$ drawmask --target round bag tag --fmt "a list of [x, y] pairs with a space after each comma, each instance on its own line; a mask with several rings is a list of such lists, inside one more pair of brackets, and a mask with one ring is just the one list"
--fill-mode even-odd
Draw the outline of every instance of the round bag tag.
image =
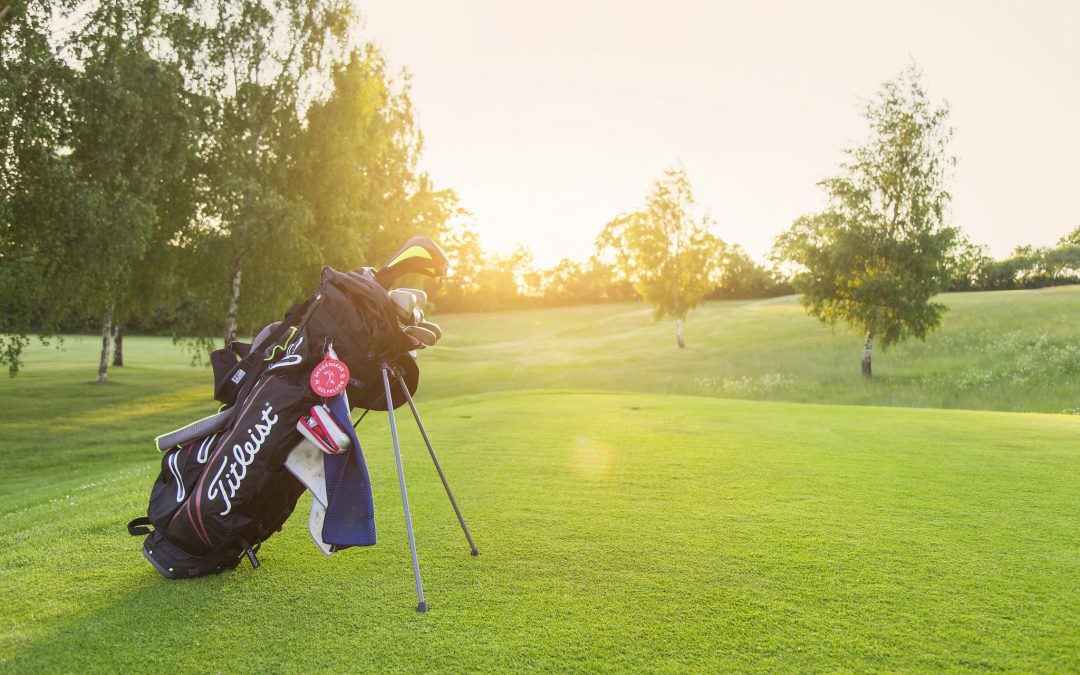
[[325, 397], [335, 396], [345, 389], [349, 381], [349, 371], [347, 365], [338, 359], [328, 357], [315, 366], [310, 377], [310, 386], [317, 395]]

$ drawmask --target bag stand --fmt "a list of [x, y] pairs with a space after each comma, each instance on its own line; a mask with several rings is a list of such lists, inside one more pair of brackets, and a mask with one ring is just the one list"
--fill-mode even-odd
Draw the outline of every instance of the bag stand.
[[479, 552], [475, 545], [443, 471], [406, 385], [399, 374], [389, 364], [382, 364], [381, 369], [392, 440], [394, 448], [401, 494], [402, 498], [413, 569], [418, 598], [417, 613], [423, 613], [429, 611], [424, 597], [421, 577], [405, 481], [390, 385], [390, 373], [393, 372], [395, 379], [403, 391], [422, 436], [470, 547], [472, 556], [478, 556]]

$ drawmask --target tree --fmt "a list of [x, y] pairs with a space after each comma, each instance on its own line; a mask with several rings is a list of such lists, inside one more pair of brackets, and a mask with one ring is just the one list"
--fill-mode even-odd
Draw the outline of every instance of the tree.
[[311, 209], [315, 226], [307, 238], [321, 250], [324, 264], [351, 269], [363, 263], [375, 264], [399, 246], [404, 231], [438, 238], [448, 219], [458, 207], [452, 191], [433, 189], [427, 176], [415, 170], [422, 147], [422, 138], [415, 125], [407, 75], [396, 80], [388, 75], [384, 56], [371, 44], [350, 53], [348, 60], [332, 67], [333, 89], [325, 100], [317, 100], [307, 109], [307, 127], [297, 139], [296, 159], [288, 185]]
[[710, 299], [740, 299], [774, 297], [792, 292], [790, 286], [777, 280], [772, 272], [751, 258], [738, 244], [721, 247], [721, 258], [716, 287], [708, 294]]
[[[174, 186], [187, 180], [193, 140], [184, 87], [174, 51], [151, 54], [152, 45], [160, 43], [168, 17], [154, 0], [103, 0], [92, 9], [88, 28], [76, 41], [80, 70], [73, 75], [68, 99], [70, 132], [66, 140], [77, 184], [85, 202], [79, 218], [71, 227], [87, 231], [81, 254], [95, 263], [82, 267], [83, 311], [100, 316], [102, 347], [97, 381], [105, 382], [109, 363], [109, 343], [122, 317], [148, 290], [159, 287], [155, 280], [162, 271], [139, 264], [151, 259], [173, 238], [180, 221], [161, 217], [169, 211], [168, 199], [177, 195]], [[187, 203], [177, 215], [182, 222], [192, 215], [193, 204]]]
[[668, 316], [675, 320], [677, 347], [685, 348], [681, 326], [689, 310], [701, 303], [714, 285], [714, 276], [724, 244], [708, 231], [713, 222], [706, 216], [697, 216], [693, 192], [685, 170], [681, 167], [667, 169], [662, 177], [656, 180], [641, 210], [621, 215], [606, 225], [596, 243], [600, 250], [613, 254], [616, 266], [630, 281], [643, 300], [653, 305], [656, 321]]
[[[177, 37], [184, 25], [170, 3], [157, 0], [99, 0], [93, 3], [32, 1], [17, 6], [17, 21], [0, 35], [4, 66], [0, 80], [0, 113], [3, 117], [3, 206], [0, 210], [5, 237], [0, 247], [3, 326], [15, 348], [29, 327], [46, 334], [59, 326], [81, 326], [88, 317], [102, 327], [103, 345], [98, 380], [105, 380], [112, 316], [121, 317], [139, 304], [157, 303], [160, 251], [193, 210], [193, 198], [186, 186], [192, 138], [187, 133], [189, 106], [185, 99]], [[5, 349], [9, 370], [18, 369], [18, 349]]]
[[202, 149], [205, 161], [205, 198], [198, 225], [183, 246], [191, 255], [187, 287], [200, 311], [188, 314], [186, 329], [202, 334], [206, 327], [199, 318], [211, 311], [224, 319], [224, 341], [234, 340], [240, 325], [266, 317], [308, 289], [311, 267], [319, 261], [318, 247], [306, 237], [314, 220], [310, 208], [287, 187], [295, 147], [302, 130], [301, 109], [327, 81], [329, 67], [348, 45], [352, 13], [347, 0], [208, 0], [187, 3], [191, 22], [202, 22], [208, 42], [191, 71], [192, 85], [214, 100]]
[[1058, 244], [1059, 247], [1074, 246], [1080, 246], [1080, 226], [1078, 226], [1069, 233], [1060, 238]]
[[623, 300], [638, 299], [629, 283], [624, 280], [616, 280], [616, 273], [612, 265], [604, 263], [595, 255], [585, 262], [577, 262], [564, 258], [555, 266], [542, 272], [543, 278], [543, 289], [545, 304], [557, 306]]
[[75, 185], [70, 158], [59, 152], [66, 132], [66, 92], [72, 70], [58, 53], [61, 48], [52, 43], [54, 14], [71, 10], [74, 0], [61, 3], [44, 0], [29, 0], [19, 3], [8, 3], [0, 30], [0, 362], [7, 366], [11, 375], [17, 374], [31, 330], [43, 337], [50, 335], [73, 307], [77, 307], [81, 287], [79, 273], [84, 261], [77, 253], [81, 241], [68, 225], [76, 220], [83, 202]]
[[872, 134], [867, 142], [844, 152], [848, 159], [841, 166], [841, 173], [820, 183], [829, 197], [829, 207], [822, 213], [800, 217], [777, 241], [773, 255], [781, 262], [793, 263], [797, 270], [792, 281], [809, 313], [830, 325], [845, 324], [866, 336], [860, 369], [866, 378], [872, 375], [871, 359], [875, 338], [883, 348], [909, 337], [923, 338], [941, 324], [945, 306], [931, 299], [950, 282], [958, 232], [944, 224], [950, 196], [946, 188], [947, 170], [956, 163], [946, 147], [951, 136], [947, 106], [936, 107], [927, 99], [917, 68], [911, 67], [895, 79], [887, 82], [863, 110]]

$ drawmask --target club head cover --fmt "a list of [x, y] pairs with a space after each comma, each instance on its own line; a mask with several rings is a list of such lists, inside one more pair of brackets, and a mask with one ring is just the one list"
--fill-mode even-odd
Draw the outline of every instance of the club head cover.
[[285, 466], [312, 494], [315, 500], [325, 507], [328, 501], [325, 470], [323, 457], [324, 453], [316, 446], [309, 441], [302, 439], [286, 458]]
[[404, 327], [404, 331], [406, 335], [418, 341], [425, 346], [431, 346], [435, 344], [438, 339], [435, 333], [417, 325]]
[[348, 435], [340, 427], [324, 405], [315, 405], [310, 410], [310, 416], [302, 417], [297, 423], [297, 430], [310, 442], [328, 454], [334, 455], [339, 454], [347, 450], [350, 443]]
[[391, 288], [394, 280], [411, 273], [421, 274], [431, 277], [440, 277], [445, 275], [450, 264], [445, 253], [436, 243], [427, 237], [415, 236], [407, 240], [374, 274], [376, 281], [386, 289]]

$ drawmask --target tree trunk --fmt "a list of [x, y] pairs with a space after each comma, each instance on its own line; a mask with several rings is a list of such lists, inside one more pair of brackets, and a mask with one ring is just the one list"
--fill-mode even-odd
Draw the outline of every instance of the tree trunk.
[[113, 310], [111, 302], [106, 311], [106, 315], [103, 322], [102, 329], [102, 347], [97, 378], [97, 383], [104, 383], [107, 378], [108, 359], [109, 355], [110, 338], [112, 330], [112, 320]]
[[861, 365], [861, 371], [863, 376], [870, 379], [872, 376], [871, 360], [873, 341], [874, 336], [873, 331], [868, 331], [866, 338]]
[[679, 349], [685, 348], [685, 344], [683, 339], [682, 330], [682, 320], [676, 317], [675, 321], [676, 329], [677, 345]]
[[124, 331], [122, 322], [117, 322], [117, 323], [114, 329], [114, 341], [112, 365], [114, 367], [123, 367], [123, 341]]
[[231, 282], [230, 299], [227, 311], [225, 323], [225, 332], [224, 336], [226, 345], [235, 340], [237, 333], [237, 321], [238, 303], [241, 285], [241, 267], [238, 261], [234, 268]]

